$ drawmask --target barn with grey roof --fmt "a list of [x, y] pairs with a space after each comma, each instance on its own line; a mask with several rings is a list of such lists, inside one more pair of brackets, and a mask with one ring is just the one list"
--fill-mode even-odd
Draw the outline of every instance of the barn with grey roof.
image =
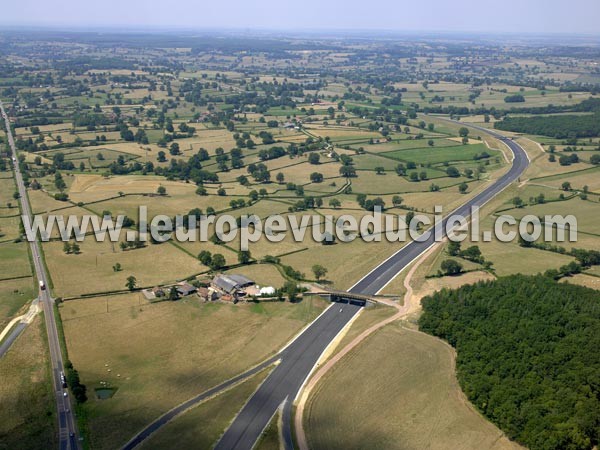
[[212, 285], [216, 288], [228, 294], [233, 294], [242, 290], [246, 287], [254, 285], [254, 281], [242, 275], [236, 274], [221, 274], [214, 277], [212, 281]]

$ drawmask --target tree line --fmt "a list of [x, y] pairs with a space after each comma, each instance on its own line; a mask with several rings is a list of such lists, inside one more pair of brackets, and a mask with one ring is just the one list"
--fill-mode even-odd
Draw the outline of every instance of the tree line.
[[495, 122], [494, 127], [501, 130], [508, 131], [553, 137], [560, 139], [569, 138], [595, 137], [600, 135], [600, 114], [596, 113], [591, 115], [571, 115], [549, 116], [527, 117], [506, 117], [501, 121]]
[[500, 427], [508, 436], [532, 449], [590, 449], [598, 444], [600, 436], [600, 304], [600, 293], [591, 289], [554, 281], [551, 277], [514, 275], [496, 280], [469, 285], [456, 290], [443, 290], [423, 300], [423, 314], [418, 322], [421, 330], [446, 340], [457, 350], [457, 372], [461, 386], [472, 403], [488, 418]]

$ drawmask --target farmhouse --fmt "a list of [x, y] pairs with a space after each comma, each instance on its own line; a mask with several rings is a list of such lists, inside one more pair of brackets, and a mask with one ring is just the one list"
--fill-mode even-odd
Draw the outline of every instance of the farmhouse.
[[224, 293], [232, 295], [237, 294], [242, 292], [244, 288], [254, 285], [254, 281], [242, 275], [236, 274], [220, 274], [215, 277], [212, 281], [211, 286]]

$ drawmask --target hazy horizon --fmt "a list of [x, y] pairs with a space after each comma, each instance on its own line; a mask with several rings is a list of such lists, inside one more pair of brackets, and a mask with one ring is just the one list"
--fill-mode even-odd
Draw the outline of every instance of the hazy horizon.
[[307, 0], [300, 5], [270, 0], [259, 0], [251, 3], [234, 0], [225, 4], [199, 4], [191, 0], [183, 0], [170, 9], [165, 9], [163, 4], [133, 0], [128, 2], [105, 0], [99, 9], [73, 0], [23, 0], [18, 3], [11, 2], [4, 5], [0, 25], [6, 27], [41, 27], [55, 29], [131, 29], [143, 31], [186, 31], [220, 29], [244, 31], [352, 32], [425, 33], [531, 34], [549, 34], [598, 35], [600, 30], [596, 20], [600, 15], [600, 3], [596, 0], [574, 0], [567, 3], [560, 0], [536, 0], [525, 2], [518, 0], [507, 0], [501, 4], [471, 0], [452, 2], [433, 0], [424, 5], [386, 0], [376, 0], [367, 4], [353, 0], [326, 3], [315, 0]]

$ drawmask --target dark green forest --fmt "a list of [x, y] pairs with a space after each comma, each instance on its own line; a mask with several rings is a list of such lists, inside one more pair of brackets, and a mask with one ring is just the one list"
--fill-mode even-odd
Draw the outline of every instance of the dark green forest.
[[495, 123], [494, 127], [501, 130], [552, 137], [561, 139], [568, 138], [579, 138], [600, 136], [600, 113], [584, 115], [568, 115], [525, 117], [507, 117], [500, 121]]
[[515, 275], [488, 282], [482, 282], [455, 290], [443, 290], [423, 300], [423, 313], [418, 323], [421, 330], [446, 340], [457, 350], [457, 375], [462, 388], [472, 403], [511, 438], [535, 450], [566, 449], [589, 449], [598, 443], [600, 432], [600, 292], [591, 289], [557, 282], [548, 277]]

